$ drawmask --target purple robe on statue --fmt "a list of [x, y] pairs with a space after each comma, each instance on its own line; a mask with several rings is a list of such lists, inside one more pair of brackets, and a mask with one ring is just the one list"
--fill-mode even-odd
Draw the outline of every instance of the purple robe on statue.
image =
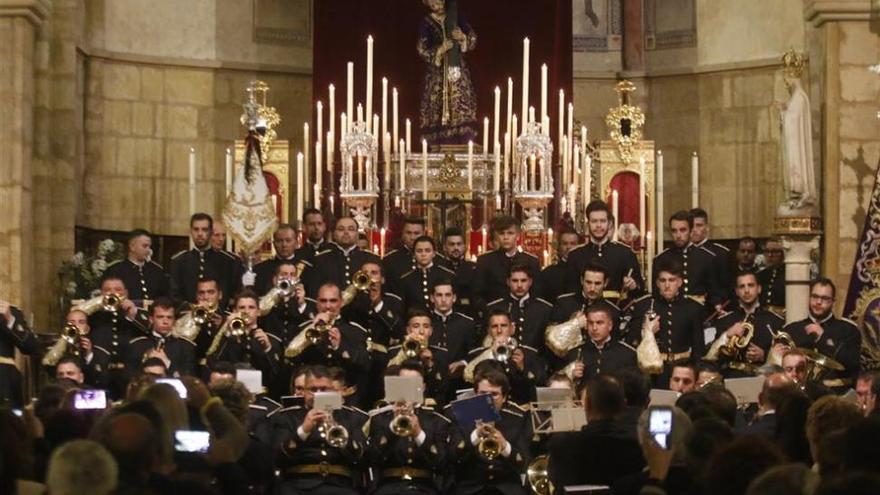
[[[470, 140], [476, 140], [478, 126], [476, 116], [476, 101], [475, 92], [467, 64], [462, 56], [460, 68], [449, 69], [445, 55], [438, 55], [438, 50], [445, 39], [451, 39], [451, 33], [445, 33], [444, 25], [429, 14], [421, 21], [419, 29], [418, 53], [425, 63], [425, 74], [420, 109], [422, 137], [431, 145], [450, 144], [465, 144]], [[466, 36], [466, 40], [460, 44], [462, 55], [474, 49], [477, 39], [476, 34], [467, 22], [459, 21], [459, 27]]]

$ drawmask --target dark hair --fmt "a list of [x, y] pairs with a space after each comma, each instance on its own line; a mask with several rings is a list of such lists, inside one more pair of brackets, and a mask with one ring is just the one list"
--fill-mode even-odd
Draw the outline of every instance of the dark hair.
[[603, 301], [598, 301], [590, 306], [587, 310], [587, 314], [598, 313], [604, 313], [609, 319], [613, 324], [614, 316], [614, 311], [612, 307], [607, 302]]
[[818, 285], [830, 287], [832, 292], [832, 298], [836, 298], [836, 287], [833, 281], [826, 277], [821, 277], [811, 281], [809, 286], [809, 290], [812, 291], [814, 287], [818, 286]]
[[695, 365], [697, 376], [701, 372], [721, 373], [719, 366], [715, 362], [705, 361], [700, 361]]
[[675, 368], [687, 368], [691, 370], [695, 378], [697, 375], [695, 364], [690, 361], [678, 361], [672, 363], [670, 371], [674, 371]]
[[770, 440], [759, 436], [744, 436], [733, 440], [716, 451], [707, 464], [706, 473], [706, 487], [712, 487], [712, 495], [742, 495], [750, 483], [768, 469], [785, 461], [784, 456]]
[[880, 444], [877, 440], [880, 436], [880, 419], [873, 417], [868, 417], [861, 420], [847, 430], [845, 434], [844, 466], [846, 470], [856, 470], [876, 472], [880, 472]]
[[213, 218], [208, 213], [199, 212], [191, 215], [189, 224], [191, 229], [195, 221], [209, 221], [209, 229], [213, 229]]
[[488, 311], [486, 315], [486, 323], [488, 328], [489, 323], [493, 317], [499, 316], [503, 316], [507, 318], [510, 323], [511, 317], [509, 312], [502, 308], [496, 307]]
[[292, 224], [288, 223], [280, 223], [273, 234], [273, 240], [276, 233], [287, 230], [293, 231], [295, 234], [296, 230], [295, 228]]
[[168, 297], [159, 297], [153, 301], [150, 307], [150, 315], [155, 315], [156, 308], [169, 309], [173, 311], [176, 317], [176, 307], [173, 300]]
[[494, 217], [491, 221], [490, 227], [493, 234], [499, 233], [513, 227], [519, 229], [519, 221], [512, 216], [508, 215], [499, 215]]
[[599, 262], [595, 261], [589, 261], [586, 265], [581, 274], [579, 274], [582, 279], [586, 272], [601, 273], [606, 281], [608, 277], [608, 271], [607, 267], [603, 264]]
[[818, 475], [810, 470], [808, 466], [798, 463], [791, 463], [770, 468], [752, 482], [748, 488], [747, 495], [794, 495], [813, 494], [818, 483]]
[[737, 245], [738, 249], [742, 244], [742, 243], [746, 243], [751, 242], [755, 247], [757, 250], [758, 244], [757, 240], [753, 237], [749, 236], [744, 236], [739, 239]]
[[161, 367], [167, 374], [167, 367], [164, 362], [160, 359], [156, 357], [152, 357], [144, 360], [141, 365], [141, 371], [148, 367]]
[[513, 273], [520, 272], [525, 273], [530, 279], [534, 279], [534, 275], [533, 275], [531, 267], [527, 265], [519, 263], [516, 263], [511, 265], [508, 271], [508, 279]]
[[222, 292], [222, 288], [220, 283], [218, 279], [210, 275], [206, 275], [202, 278], [196, 281], [196, 288], [200, 285], [205, 283], [209, 283], [213, 282], [216, 286], [217, 290]]
[[423, 242], [427, 242], [431, 244], [432, 249], [436, 249], [435, 242], [433, 238], [427, 235], [421, 235], [416, 238], [413, 243], [413, 249], [418, 243]]
[[425, 370], [423, 365], [421, 361], [417, 359], [405, 359], [398, 367], [398, 369], [394, 376], [398, 376], [402, 370], [407, 370], [417, 372], [424, 378]]
[[297, 265], [297, 261], [292, 259], [285, 259], [283, 260], [278, 260], [276, 266], [274, 273], [277, 276], [280, 272], [280, 268], [283, 266], [293, 266], [295, 269]]
[[126, 247], [133, 240], [139, 237], [144, 236], [151, 238], [150, 232], [145, 229], [138, 228], [131, 231], [126, 237]]
[[403, 224], [406, 225], [408, 224], [413, 225], [419, 225], [423, 227], [423, 228], [426, 226], [426, 222], [424, 218], [420, 217], [411, 216], [404, 218]]
[[464, 233], [461, 228], [452, 226], [445, 229], [443, 235], [444, 243], [447, 238], [456, 236], [460, 237], [464, 237]]
[[237, 305], [240, 300], [243, 299], [249, 298], [259, 302], [259, 295], [253, 290], [248, 288], [244, 288], [237, 293], [233, 299], [233, 307]]
[[320, 379], [325, 378], [330, 379], [334, 379], [334, 374], [329, 367], [321, 364], [315, 364], [307, 367], [305, 373], [306, 378]]
[[625, 368], [612, 373], [622, 385], [627, 406], [642, 409], [648, 405], [651, 387], [651, 382], [649, 377], [637, 369], [633, 368]]
[[323, 220], [323, 214], [317, 209], [313, 207], [311, 207], [304, 210], [302, 218], [303, 223], [305, 223], [308, 216], [318, 214], [316, 215], [320, 215]]
[[125, 282], [120, 276], [112, 274], [111, 272], [105, 271], [102, 275], [100, 280], [99, 287], [103, 285], [106, 282], [110, 280], [116, 280], [120, 282], [125, 286]]
[[756, 282], [757, 282], [757, 276], [755, 272], [751, 270], [740, 270], [736, 275], [735, 285], [738, 285], [740, 277], [750, 276], [754, 277]]
[[476, 390], [480, 382], [484, 380], [488, 382], [491, 386], [501, 387], [503, 396], [508, 396], [510, 391], [510, 383], [506, 374], [499, 370], [492, 368], [487, 368], [479, 371], [474, 378], [474, 390]]
[[64, 364], [73, 364], [82, 372], [84, 371], [85, 367], [83, 360], [80, 357], [67, 355], [63, 357], [57, 362], [55, 366], [56, 368]]
[[688, 211], [683, 210], [679, 210], [672, 214], [669, 218], [669, 226], [674, 221], [685, 221], [688, 223], [689, 229], [693, 229], [693, 218]]
[[424, 317], [430, 319], [430, 314], [426, 310], [419, 308], [412, 308], [407, 312], [407, 316], [406, 321], [408, 325], [413, 318], [420, 317]]
[[683, 276], [683, 266], [679, 261], [669, 258], [665, 258], [658, 260], [655, 269], [655, 279], [659, 278], [661, 272], [666, 272], [672, 275], [679, 277]]
[[622, 384], [614, 376], [606, 374], [598, 374], [589, 380], [587, 387], [587, 403], [588, 410], [595, 413], [604, 418], [611, 418], [616, 416], [622, 412], [626, 405], [626, 400]]
[[237, 378], [237, 369], [231, 362], [227, 361], [216, 361], [209, 365], [209, 373], [227, 374]]
[[612, 213], [607, 203], [601, 200], [592, 200], [587, 206], [585, 210], [587, 218], [592, 212], [605, 212], [610, 220], [612, 217]]
[[708, 215], [707, 211], [701, 208], [693, 208], [688, 212], [691, 219], [701, 218], [708, 222]]
[[694, 477], [702, 478], [706, 464], [716, 451], [734, 439], [733, 429], [728, 423], [714, 415], [707, 415], [692, 421], [692, 429], [685, 439], [688, 469], [692, 472]]
[[710, 383], [703, 386], [699, 391], [709, 399], [709, 407], [718, 417], [726, 421], [731, 427], [735, 426], [737, 414], [737, 401], [732, 392], [719, 383]]
[[[441, 278], [441, 279], [434, 283], [434, 289], [435, 289], [439, 286], [443, 285], [447, 285], [451, 287], [453, 291], [454, 295], [455, 293], [455, 287], [453, 282], [452, 279], [448, 278]], [[433, 294], [433, 290], [432, 288], [432, 292]]]

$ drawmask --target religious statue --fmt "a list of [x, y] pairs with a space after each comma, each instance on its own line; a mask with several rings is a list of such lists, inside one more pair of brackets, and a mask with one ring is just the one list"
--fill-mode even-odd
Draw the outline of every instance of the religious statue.
[[790, 94], [788, 102], [779, 105], [780, 117], [782, 128], [782, 143], [786, 199], [784, 206], [796, 210], [817, 205], [817, 190], [813, 163], [811, 117], [809, 99], [801, 84], [800, 78], [804, 64], [803, 57], [790, 49], [783, 57], [785, 82]]
[[465, 144], [471, 140], [475, 140], [477, 129], [475, 92], [468, 67], [462, 55], [475, 49], [477, 37], [470, 25], [458, 17], [457, 0], [422, 0], [431, 12], [421, 20], [417, 51], [425, 63], [425, 73], [420, 108], [422, 137], [430, 144]]

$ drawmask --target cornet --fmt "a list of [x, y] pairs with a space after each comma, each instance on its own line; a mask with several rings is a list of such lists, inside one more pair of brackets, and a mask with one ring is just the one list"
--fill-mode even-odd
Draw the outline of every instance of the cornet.
[[80, 311], [87, 315], [91, 315], [99, 311], [117, 312], [121, 309], [121, 305], [126, 300], [123, 296], [111, 293], [109, 294], [99, 295], [83, 302], [82, 302], [72, 309]]
[[533, 493], [537, 495], [550, 495], [554, 493], [554, 487], [549, 477], [549, 456], [545, 455], [541, 455], [536, 457], [528, 467], [527, 472], [527, 479], [531, 488]]
[[193, 307], [191, 311], [192, 318], [195, 323], [199, 325], [203, 325], [211, 319], [215, 313], [217, 309], [216, 304], [200, 304]]
[[322, 320], [317, 320], [314, 325], [306, 329], [305, 332], [306, 339], [313, 345], [317, 344], [328, 339], [330, 327], [330, 324]]
[[112, 312], [116, 312], [120, 309], [122, 304], [125, 300], [123, 296], [111, 293], [103, 296], [102, 304], [104, 311]]
[[742, 323], [743, 335], [741, 336], [734, 335], [730, 337], [725, 345], [721, 347], [720, 352], [723, 356], [730, 358], [734, 358], [739, 356], [741, 352], [745, 350], [750, 344], [754, 335], [755, 331], [753, 320], [754, 318], [753, 314], [749, 314]]
[[401, 346], [402, 351], [407, 358], [411, 359], [418, 358], [422, 351], [426, 349], [425, 341], [423, 339], [416, 337], [408, 336], [404, 341]]
[[391, 432], [400, 437], [408, 437], [413, 435], [414, 431], [414, 427], [411, 416], [413, 412], [412, 405], [408, 403], [404, 403], [403, 406], [398, 413], [392, 420], [389, 425]]
[[500, 455], [501, 451], [501, 445], [495, 438], [496, 429], [493, 423], [480, 423], [477, 427], [478, 429], [477, 433], [479, 440], [477, 448], [479, 454], [488, 461], [492, 461]]
[[331, 447], [338, 448], [344, 448], [348, 443], [349, 437], [349, 433], [345, 427], [336, 422], [332, 414], [332, 410], [327, 410], [327, 418], [319, 427], [319, 434]]
[[248, 335], [248, 327], [250, 323], [250, 319], [245, 315], [239, 315], [227, 320], [216, 334], [210, 346], [206, 352], [206, 356], [210, 357], [213, 354], [219, 349], [220, 343], [225, 336], [233, 337], [239, 340]]
[[369, 275], [364, 270], [360, 270], [352, 276], [352, 282], [342, 293], [341, 297], [342, 301], [342, 306], [346, 306], [348, 304], [354, 299], [358, 292], [368, 292], [372, 286], [373, 282]]
[[518, 346], [515, 338], [509, 337], [506, 342], [500, 343], [493, 348], [493, 358], [503, 364], [508, 362], [512, 356], [513, 352], [517, 349]]

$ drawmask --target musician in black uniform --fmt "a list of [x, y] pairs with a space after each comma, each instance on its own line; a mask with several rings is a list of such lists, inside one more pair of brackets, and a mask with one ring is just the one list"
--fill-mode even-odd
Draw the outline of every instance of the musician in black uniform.
[[105, 272], [106, 276], [114, 276], [120, 278], [128, 289], [129, 297], [136, 301], [151, 300], [162, 297], [168, 297], [171, 292], [171, 285], [170, 278], [162, 266], [152, 260], [151, 235], [147, 230], [137, 229], [130, 233], [127, 239], [127, 258], [110, 264]]
[[616, 309], [606, 302], [599, 302], [590, 306], [586, 313], [586, 337], [583, 344], [568, 352], [567, 360], [570, 364], [565, 369], [567, 375], [577, 384], [600, 374], [607, 374], [626, 369], [636, 369], [638, 365], [635, 349], [627, 343], [612, 339], [612, 333]]
[[475, 263], [466, 259], [466, 243], [464, 233], [457, 227], [448, 227], [444, 233], [443, 251], [449, 266], [455, 273], [453, 280], [456, 297], [455, 309], [471, 317], [475, 316], [473, 304], [472, 289], [476, 267]]
[[[511, 340], [515, 334], [515, 324], [508, 313], [500, 308], [491, 309], [487, 320], [487, 330], [486, 345], [472, 350], [468, 356], [468, 364], [463, 375], [466, 381], [471, 382], [483, 366], [483, 361], [494, 361], [498, 364], [497, 368], [504, 370], [511, 385], [510, 400], [521, 405], [536, 400], [536, 386], [543, 386], [547, 377], [547, 368], [545, 360], [536, 348]], [[499, 354], [498, 350], [502, 346], [507, 347], [507, 355]]]
[[[593, 260], [602, 264], [608, 269], [606, 289], [610, 293], [605, 297], [622, 299], [637, 296], [643, 287], [641, 269], [635, 254], [628, 245], [612, 240], [611, 232], [616, 222], [607, 204], [599, 199], [589, 203], [586, 209], [588, 220], [589, 238], [585, 244], [572, 250], [568, 255], [569, 270], [567, 278], [567, 292], [577, 292], [580, 288], [580, 279], [587, 264]], [[625, 291], [624, 297], [620, 298], [620, 291]]]
[[544, 349], [544, 331], [551, 318], [553, 305], [540, 297], [536, 297], [533, 288], [532, 272], [528, 266], [520, 265], [512, 265], [507, 280], [508, 291], [506, 295], [487, 304], [487, 313], [497, 310], [501, 310], [509, 314], [513, 323], [516, 327], [515, 339], [521, 343], [535, 349]]
[[417, 268], [414, 256], [414, 244], [417, 239], [426, 235], [426, 226], [424, 218], [412, 217], [407, 217], [404, 221], [401, 233], [401, 244], [400, 248], [389, 251], [382, 259], [383, 270], [388, 281], [388, 290], [401, 295], [397, 284], [403, 275]]
[[115, 400], [121, 399], [124, 395], [129, 378], [138, 372], [138, 369], [126, 370], [129, 343], [132, 339], [147, 334], [150, 325], [149, 314], [136, 306], [128, 297], [128, 293], [122, 279], [105, 274], [101, 283], [101, 296], [115, 295], [123, 300], [118, 307], [108, 308], [99, 305], [84, 312], [88, 315], [88, 324], [90, 328], [89, 339], [94, 347], [107, 350], [109, 354], [109, 361], [107, 365], [107, 380], [110, 396]]
[[[234, 363], [245, 363], [262, 372], [262, 382], [265, 387], [271, 387], [281, 366], [282, 337], [277, 334], [283, 329], [266, 327], [265, 322], [260, 320], [259, 299], [255, 292], [249, 289], [244, 289], [233, 299], [233, 310], [212, 343], [212, 347], [206, 357], [209, 364], [219, 361]], [[229, 328], [230, 322], [239, 318], [244, 320], [244, 327], [239, 335], [235, 335], [233, 330]]]
[[781, 242], [777, 239], [768, 239], [765, 243], [763, 249], [765, 267], [757, 273], [758, 280], [762, 287], [762, 294], [760, 299], [761, 305], [779, 315], [784, 317], [785, 309], [786, 279], [783, 248]]
[[437, 404], [444, 404], [454, 391], [449, 389], [450, 383], [448, 378], [450, 366], [450, 361], [447, 349], [432, 343], [433, 329], [431, 316], [427, 311], [416, 308], [408, 312], [404, 338], [404, 342], [410, 339], [415, 339], [422, 343], [417, 356], [408, 356], [401, 344], [389, 348], [389, 367], [393, 365], [399, 365], [408, 359], [415, 359], [421, 363], [425, 385], [425, 396], [434, 399]]
[[[517, 247], [517, 239], [520, 232], [519, 221], [510, 216], [503, 215], [494, 217], [491, 226], [491, 231], [496, 243], [497, 249], [483, 254], [477, 259], [472, 294], [478, 312], [484, 310], [488, 302], [504, 297], [509, 294], [509, 288], [507, 283], [511, 267], [515, 265], [525, 266], [532, 280], [539, 275], [540, 271], [538, 260], [534, 255], [521, 251]], [[539, 284], [535, 284], [534, 293], [540, 296], [540, 289]]]
[[715, 255], [715, 262], [716, 282], [719, 292], [723, 294], [724, 300], [729, 300], [732, 294], [728, 294], [729, 288], [734, 284], [733, 275], [730, 271], [730, 260], [731, 256], [730, 249], [723, 245], [709, 240], [709, 227], [708, 214], [703, 208], [692, 208], [689, 213], [693, 220], [693, 226], [691, 230], [691, 243], [696, 247], [705, 247]]
[[843, 371], [830, 370], [822, 375], [822, 385], [838, 391], [855, 385], [855, 380], [859, 373], [861, 345], [861, 335], [857, 327], [852, 321], [836, 317], [832, 310], [836, 295], [836, 287], [830, 279], [820, 278], [810, 282], [809, 316], [805, 319], [788, 324], [783, 328], [793, 339], [797, 347], [812, 350], [834, 360], [843, 366]]
[[433, 331], [430, 342], [448, 350], [450, 363], [449, 368], [450, 376], [454, 378], [460, 378], [462, 369], [466, 363], [466, 358], [469, 351], [479, 345], [476, 326], [472, 317], [454, 310], [457, 297], [453, 283], [449, 280], [442, 280], [434, 286], [431, 297], [433, 309], [431, 315]]
[[607, 267], [597, 262], [590, 262], [585, 266], [581, 281], [581, 288], [577, 292], [560, 295], [556, 300], [551, 317], [551, 321], [558, 323], [567, 321], [579, 312], [585, 314], [590, 307], [599, 303], [606, 304], [612, 312], [613, 329], [611, 333], [617, 333], [614, 331], [618, 326], [620, 308], [615, 304], [617, 300], [609, 300], [604, 298], [605, 289], [607, 281]]
[[736, 268], [734, 273], [747, 272], [758, 272], [758, 267], [755, 261], [757, 253], [757, 242], [755, 238], [748, 236], [738, 239], [737, 248], [735, 255]]
[[306, 236], [306, 241], [301, 247], [296, 250], [295, 255], [296, 259], [300, 260], [304, 260], [310, 263], [314, 263], [314, 258], [317, 253], [328, 248], [330, 244], [325, 240], [326, 230], [326, 224], [322, 213], [318, 210], [314, 208], [308, 208], [303, 215], [303, 224]]
[[339, 287], [345, 288], [350, 284], [354, 275], [366, 261], [379, 262], [379, 257], [372, 253], [361, 249], [357, 246], [358, 229], [356, 221], [350, 217], [342, 217], [337, 220], [333, 233], [334, 242], [329, 244], [328, 248], [315, 254], [314, 265], [305, 269], [302, 279], [305, 285], [307, 297], [316, 297], [319, 288], [326, 283], [332, 283]]
[[28, 355], [35, 353], [40, 347], [21, 310], [13, 306], [6, 301], [0, 299], [0, 402], [7, 402], [12, 408], [21, 408], [23, 403], [22, 394], [21, 377], [14, 358], [16, 348], [21, 352]]
[[[371, 495], [423, 494], [436, 494], [445, 493], [441, 477], [446, 473], [446, 465], [448, 454], [449, 420], [429, 406], [423, 404], [393, 405], [376, 411], [372, 414], [367, 426], [368, 444], [366, 457], [374, 478]], [[399, 436], [393, 432], [390, 426], [395, 417], [400, 414], [408, 416], [412, 426], [410, 435]], [[389, 372], [396, 371], [400, 377], [411, 374], [414, 366], [389, 367]]]
[[179, 327], [185, 324], [188, 319], [186, 313], [191, 311], [196, 306], [213, 309], [208, 318], [200, 325], [193, 321], [193, 324], [197, 325], [198, 333], [193, 340], [196, 344], [196, 364], [202, 376], [207, 366], [205, 355], [217, 332], [224, 322], [229, 313], [222, 303], [224, 297], [218, 281], [214, 277], [207, 276], [197, 282], [196, 304], [186, 305], [187, 309], [175, 323], [175, 327]]
[[[85, 383], [94, 388], [107, 388], [107, 376], [110, 360], [110, 353], [102, 347], [93, 344], [90, 337], [91, 330], [88, 320], [88, 316], [81, 310], [73, 309], [67, 313], [65, 321], [66, 325], [73, 325], [77, 328], [78, 336], [72, 346], [66, 339], [61, 338], [54, 344], [52, 349], [44, 355], [43, 364], [51, 368], [53, 366], [57, 369], [65, 358], [75, 358], [83, 374]], [[56, 363], [48, 362], [53, 358], [62, 358]], [[53, 356], [53, 350], [61, 353]]]
[[222, 293], [228, 297], [237, 293], [241, 285], [243, 267], [239, 260], [229, 253], [222, 251], [218, 251], [211, 247], [210, 240], [214, 221], [210, 215], [203, 213], [194, 213], [190, 220], [190, 233], [195, 248], [177, 253], [172, 258], [170, 271], [172, 284], [172, 296], [193, 303], [196, 299], [196, 287], [198, 279], [210, 276], [220, 281]]
[[[356, 382], [352, 383], [357, 389], [351, 399], [353, 404], [358, 405], [364, 404], [368, 395], [367, 388], [369, 377], [370, 358], [367, 349], [368, 331], [358, 323], [339, 317], [342, 306], [341, 291], [338, 285], [328, 282], [319, 287], [317, 300], [317, 313], [313, 319], [300, 325], [298, 332], [286, 347], [284, 354], [294, 368], [304, 365], [312, 365], [321, 364], [340, 367], [345, 371], [345, 376], [355, 378]], [[318, 322], [323, 322], [328, 327], [328, 331], [320, 336], [314, 344], [306, 338], [308, 328], [314, 328]]]
[[[784, 319], [761, 306], [758, 302], [761, 290], [754, 272], [744, 272], [737, 275], [736, 284], [737, 307], [721, 318], [715, 324], [717, 337], [707, 353], [705, 360], [718, 360], [725, 378], [754, 376], [756, 369], [766, 362], [775, 334], [784, 326]], [[747, 322], [753, 326], [753, 333], [748, 346], [736, 352], [735, 356], [726, 356], [720, 351], [734, 337], [741, 337], [746, 333], [743, 324]]]
[[[270, 288], [276, 288], [282, 280], [290, 283], [289, 291], [276, 296], [272, 309], [267, 313], [260, 317], [261, 327], [281, 339], [282, 346], [287, 344], [298, 331], [300, 325], [307, 321], [311, 321], [317, 312], [315, 300], [306, 297], [304, 287], [298, 280], [298, 268], [293, 260], [284, 260], [277, 263], [275, 272], [270, 280]], [[268, 296], [264, 295], [261, 299], [261, 309], [270, 304]]]
[[664, 364], [662, 373], [653, 377], [656, 387], [667, 387], [673, 364], [680, 362], [690, 362], [698, 360], [703, 356], [705, 346], [703, 324], [706, 312], [702, 303], [690, 296], [684, 295], [681, 290], [683, 283], [682, 274], [684, 269], [674, 260], [659, 260], [656, 266], [656, 290], [653, 295], [646, 295], [632, 303], [625, 311], [625, 316], [621, 319], [626, 325], [623, 329], [624, 341], [637, 348], [642, 338], [643, 325], [654, 332], [658, 348]]
[[[453, 454], [450, 458], [454, 484], [450, 492], [459, 495], [474, 495], [492, 493], [507, 495], [525, 495], [530, 492], [525, 489], [521, 475], [526, 471], [531, 459], [530, 444], [532, 437], [531, 417], [528, 412], [508, 400], [510, 392], [510, 384], [505, 374], [497, 370], [489, 369], [483, 371], [475, 378], [474, 391], [478, 394], [491, 394], [496, 410], [500, 413], [501, 420], [490, 427], [484, 435], [490, 434], [500, 447], [498, 456], [490, 460], [480, 453], [478, 448], [482, 439], [480, 426], [463, 425], [454, 420], [450, 430], [450, 449]], [[447, 416], [451, 415], [448, 407]]]
[[252, 272], [245, 273], [242, 280], [244, 286], [252, 286], [259, 296], [266, 294], [273, 286], [273, 278], [275, 277], [278, 265], [282, 261], [289, 261], [294, 263], [294, 267], [298, 260], [295, 254], [297, 246], [297, 234], [295, 229], [291, 224], [280, 224], [273, 236], [273, 245], [275, 249], [275, 257], [271, 259], [265, 260], [255, 265]]
[[657, 255], [653, 260], [654, 268], [653, 273], [658, 274], [658, 267], [673, 260], [682, 267], [682, 284], [681, 291], [683, 295], [692, 296], [703, 301], [708, 306], [720, 311], [723, 298], [723, 291], [718, 284], [716, 269], [715, 253], [705, 247], [697, 247], [691, 243], [691, 232], [693, 224], [693, 219], [688, 212], [682, 210], [675, 213], [669, 218], [669, 225], [674, 245]]
[[430, 296], [433, 290], [434, 285], [440, 281], [455, 277], [454, 271], [435, 262], [436, 249], [433, 239], [427, 236], [421, 236], [413, 242], [413, 257], [416, 262], [415, 268], [402, 275], [396, 283], [397, 293], [402, 298], [405, 309], [419, 308], [430, 311], [431, 307]]
[[[321, 365], [309, 366], [305, 376], [305, 406], [284, 407], [270, 414], [268, 418], [271, 428], [270, 440], [277, 468], [281, 474], [278, 492], [283, 495], [315, 494], [320, 495], [356, 495], [361, 493], [362, 462], [367, 442], [363, 430], [368, 417], [364, 412], [352, 407], [344, 406], [340, 409], [329, 411], [314, 408], [316, 394], [320, 392], [343, 392], [334, 383], [329, 369]], [[347, 433], [347, 440], [341, 445], [331, 445], [327, 437], [327, 431], [335, 424], [343, 427]]]
[[133, 338], [128, 343], [126, 366], [130, 369], [139, 369], [142, 362], [151, 358], [158, 358], [165, 364], [168, 375], [176, 377], [193, 374], [195, 367], [195, 343], [189, 340], [171, 335], [172, 330], [175, 319], [175, 310], [173, 302], [167, 298], [160, 298], [153, 303], [150, 309], [150, 334]]
[[579, 236], [577, 232], [569, 231], [563, 231], [558, 236], [555, 255], [556, 261], [552, 264], [542, 269], [540, 279], [543, 292], [542, 297], [549, 301], [556, 301], [557, 297], [567, 292], [567, 281], [569, 277], [568, 271], [572, 268], [568, 261], [568, 254], [579, 244]]

